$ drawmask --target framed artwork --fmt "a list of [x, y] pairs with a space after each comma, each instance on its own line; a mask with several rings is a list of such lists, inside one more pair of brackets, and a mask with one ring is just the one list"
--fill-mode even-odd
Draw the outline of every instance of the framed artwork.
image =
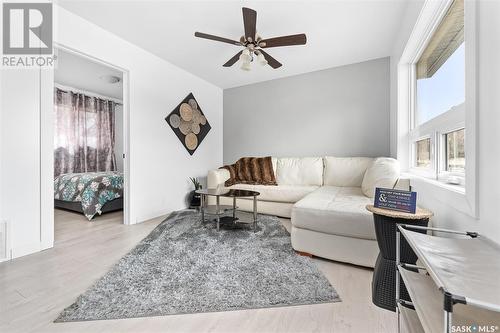
[[189, 94], [165, 119], [183, 145], [189, 153], [192, 156], [210, 130], [211, 127], [202, 110], [192, 93]]

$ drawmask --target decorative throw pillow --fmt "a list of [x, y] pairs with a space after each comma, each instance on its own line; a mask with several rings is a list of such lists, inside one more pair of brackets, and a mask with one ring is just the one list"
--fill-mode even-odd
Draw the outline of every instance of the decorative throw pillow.
[[274, 173], [271, 157], [264, 157], [260, 158], [252, 157], [240, 158], [235, 164], [221, 167], [228, 170], [230, 174], [230, 178], [225, 182], [225, 186], [228, 187], [238, 183], [244, 184], [261, 185], [277, 185]]
[[399, 178], [400, 173], [400, 169], [399, 162], [392, 158], [376, 158], [373, 162], [368, 168], [365, 173], [362, 184], [362, 192], [368, 197], [373, 198], [375, 194], [375, 187], [386, 188], [393, 188]]

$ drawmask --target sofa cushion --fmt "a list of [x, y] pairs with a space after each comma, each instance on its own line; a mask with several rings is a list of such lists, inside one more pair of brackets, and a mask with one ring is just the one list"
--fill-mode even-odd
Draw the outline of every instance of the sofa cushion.
[[[376, 239], [372, 214], [365, 209], [366, 205], [371, 203], [372, 200], [364, 195], [359, 187], [345, 187], [323, 186], [296, 203], [292, 209], [292, 216], [291, 221], [294, 227], [330, 234], [358, 238], [375, 240]], [[354, 247], [352, 251], [357, 251]]]
[[256, 191], [261, 194], [256, 198], [260, 201], [278, 202], [287, 203], [294, 203], [300, 200], [307, 195], [318, 189], [318, 186], [307, 186], [285, 185], [272, 186], [260, 185], [236, 184], [227, 188], [234, 189], [240, 189]]
[[324, 157], [324, 185], [348, 187], [361, 187], [364, 175], [367, 169], [373, 161], [373, 158], [363, 157]]
[[309, 157], [305, 158], [277, 158], [277, 173], [276, 177], [278, 185], [296, 185], [317, 186], [321, 186], [323, 183], [323, 159], [319, 157]]
[[400, 173], [400, 169], [399, 162], [392, 158], [378, 158], [373, 161], [372, 166], [369, 166], [365, 173], [361, 187], [364, 194], [369, 197], [373, 198], [375, 194], [375, 187], [388, 188], [393, 188], [398, 180]]

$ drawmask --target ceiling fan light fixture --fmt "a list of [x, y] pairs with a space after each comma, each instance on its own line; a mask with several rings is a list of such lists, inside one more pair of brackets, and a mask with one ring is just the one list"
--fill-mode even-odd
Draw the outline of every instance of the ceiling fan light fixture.
[[121, 80], [121, 78], [117, 76], [113, 75], [104, 75], [99, 77], [101, 80], [109, 84], [115, 84], [120, 82]]
[[257, 61], [263, 66], [267, 65], [268, 63], [268, 62], [265, 58], [263, 54], [260, 51], [257, 56]]
[[240, 69], [246, 71], [250, 71], [251, 69], [251, 67], [250, 62], [242, 62]]
[[250, 63], [252, 61], [252, 57], [249, 50], [247, 49], [245, 49], [239, 57], [239, 61], [240, 60], [244, 63]]

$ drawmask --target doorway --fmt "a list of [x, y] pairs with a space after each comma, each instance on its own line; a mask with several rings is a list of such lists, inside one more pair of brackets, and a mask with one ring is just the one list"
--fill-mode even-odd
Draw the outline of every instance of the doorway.
[[57, 66], [54, 71], [54, 100], [53, 104], [54, 116], [54, 163], [53, 168], [54, 190], [54, 241], [58, 241], [58, 232], [64, 232], [72, 229], [75, 224], [84, 223], [98, 224], [115, 223], [129, 224], [128, 215], [128, 166], [126, 162], [128, 140], [127, 71], [94, 58], [58, 45], [57, 50]]

